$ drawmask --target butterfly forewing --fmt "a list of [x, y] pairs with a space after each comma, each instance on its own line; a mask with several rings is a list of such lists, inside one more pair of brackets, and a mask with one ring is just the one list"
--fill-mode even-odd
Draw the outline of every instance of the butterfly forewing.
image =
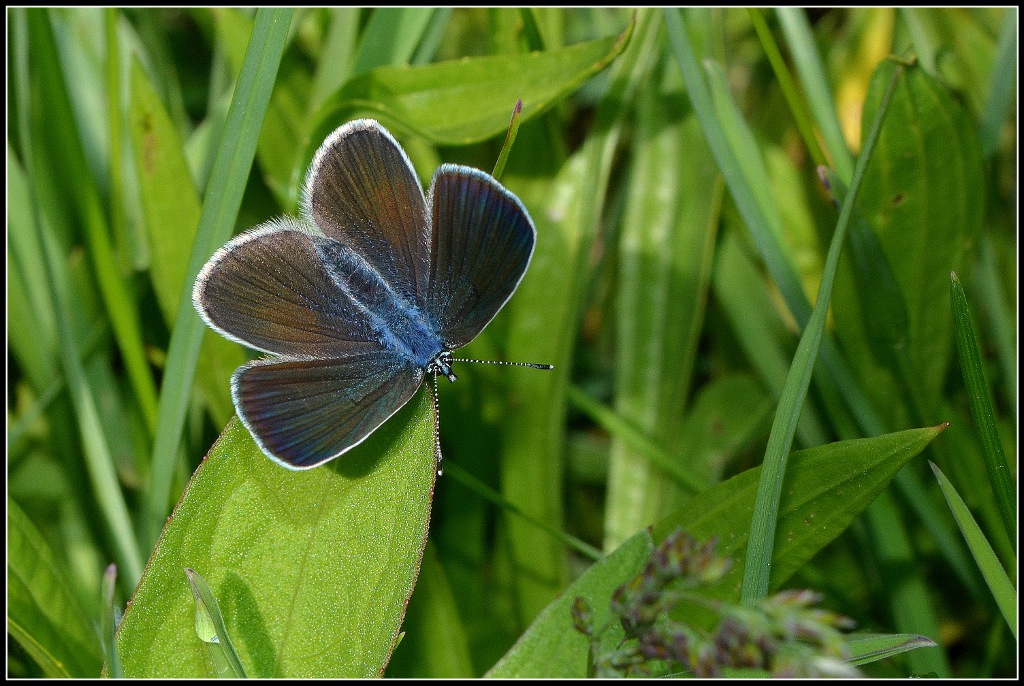
[[407, 402], [416, 391], [423, 378], [423, 372], [389, 351], [356, 354], [345, 359], [315, 360], [262, 359], [243, 365], [232, 377], [232, 395], [240, 417], [265, 453], [285, 466], [296, 469], [310, 468], [336, 457], [359, 443]]
[[303, 357], [330, 358], [378, 348], [375, 335], [364, 314], [324, 267], [322, 256], [329, 248], [329, 239], [311, 233], [295, 220], [278, 219], [237, 237], [216, 253], [200, 273], [193, 292], [194, 305], [209, 324], [226, 335], [249, 346], [266, 352]]
[[529, 264], [535, 244], [535, 229], [529, 216], [521, 202], [491, 176], [474, 168], [445, 164], [435, 174], [430, 188], [431, 228], [430, 276], [426, 306], [438, 333], [449, 349], [455, 349], [471, 341], [493, 318], [515, 291]]
[[304, 199], [305, 210], [320, 230], [365, 257], [368, 263], [402, 296], [418, 305], [424, 302], [428, 265], [427, 209], [423, 192], [410, 162], [393, 137], [373, 120], [358, 120], [342, 126], [329, 137], [317, 152], [307, 178]]

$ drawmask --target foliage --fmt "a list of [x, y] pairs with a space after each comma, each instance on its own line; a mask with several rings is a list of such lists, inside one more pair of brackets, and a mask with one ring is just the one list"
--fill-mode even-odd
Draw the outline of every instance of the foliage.
[[[752, 618], [818, 612], [791, 588], [812, 589], [824, 617], [849, 616], [860, 629], [833, 647], [867, 676], [1015, 677], [1016, 463], [1016, 9], [707, 10], [346, 8], [290, 10], [69, 8], [8, 10], [8, 676], [93, 677], [104, 674], [194, 677], [218, 673], [205, 639], [230, 640], [232, 672], [258, 676], [586, 676], [588, 652], [608, 656], [630, 630], [636, 650], [661, 655], [681, 634], [676, 624], [621, 623], [607, 602], [616, 588], [643, 583], [650, 554], [678, 527], [734, 561], [719, 583], [687, 589], [703, 599], [672, 610], [692, 645], [750, 648]], [[445, 474], [434, 482], [431, 403], [422, 393], [346, 459], [299, 475], [264, 458], [233, 416], [228, 377], [252, 352], [206, 331], [189, 302], [196, 271], [230, 235], [295, 209], [308, 159], [326, 134], [352, 117], [375, 116], [397, 136], [424, 181], [442, 161], [493, 169], [516, 101], [522, 99], [520, 126], [501, 178], [530, 211], [539, 241], [526, 277], [504, 311], [459, 356], [555, 364], [554, 371], [463, 364], [458, 383], [439, 389]], [[593, 611], [590, 637], [573, 630], [570, 606], [581, 595]], [[640, 612], [642, 590], [618, 597], [619, 618]], [[743, 609], [717, 635], [710, 607]], [[844, 221], [849, 231], [836, 264], [825, 258]], [[667, 627], [659, 642], [640, 643], [647, 627]]]

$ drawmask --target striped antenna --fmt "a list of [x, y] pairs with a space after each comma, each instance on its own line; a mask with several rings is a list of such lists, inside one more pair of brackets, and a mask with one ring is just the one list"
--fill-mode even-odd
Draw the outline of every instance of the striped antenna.
[[450, 358], [448, 362], [461, 362], [481, 364], [485, 364], [527, 367], [536, 369], [547, 370], [555, 369], [553, 365], [521, 362], [513, 362], [489, 360], [484, 360], [460, 358]]

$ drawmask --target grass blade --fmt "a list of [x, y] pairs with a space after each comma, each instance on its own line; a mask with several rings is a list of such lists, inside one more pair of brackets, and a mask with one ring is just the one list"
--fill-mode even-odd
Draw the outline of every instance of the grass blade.
[[879, 133], [900, 73], [896, 70], [876, 117], [857, 163], [848, 196], [845, 200], [831, 243], [815, 307], [802, 336], [777, 410], [764, 460], [764, 465], [752, 522], [747, 564], [744, 571], [743, 600], [759, 599], [767, 596], [778, 506], [786, 464], [800, 410], [806, 395], [826, 318], [831, 291], [839, 258], [862, 179]]
[[1016, 639], [1017, 635], [1016, 610], [1017, 593], [1014, 587], [980, 528], [954, 487], [936, 465], [929, 463], [938, 480], [943, 493], [957, 521], [959, 526], [1008, 626]]
[[256, 23], [231, 105], [206, 195], [183, 294], [180, 299], [170, 344], [160, 401], [160, 409], [152, 462], [152, 479], [147, 497], [145, 528], [147, 543], [154, 541], [165, 520], [169, 505], [174, 466], [205, 327], [192, 306], [191, 289], [200, 268], [215, 250], [229, 238], [240, 206], [263, 120], [287, 38], [292, 9], [262, 9], [257, 12]]
[[1016, 501], [1015, 486], [995, 423], [995, 415], [991, 399], [991, 392], [983, 370], [983, 364], [976, 332], [970, 313], [965, 292], [956, 274], [951, 273], [951, 297], [958, 354], [963, 375], [968, 394], [968, 401], [980, 438], [986, 468], [1006, 530], [1016, 550]]

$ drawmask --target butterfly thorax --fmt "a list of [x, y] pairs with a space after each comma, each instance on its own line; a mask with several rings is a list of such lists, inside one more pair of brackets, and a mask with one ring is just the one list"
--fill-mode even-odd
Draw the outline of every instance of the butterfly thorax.
[[[388, 275], [386, 267], [382, 270], [370, 264], [361, 254], [342, 243], [328, 238], [317, 238], [315, 242], [317, 253], [331, 279], [341, 292], [337, 297], [345, 302], [352, 313], [352, 320], [360, 326], [363, 336], [376, 339], [385, 349], [394, 351], [420, 369], [427, 370], [444, 350], [442, 340], [425, 316], [423, 306], [416, 304], [416, 295], [404, 292], [392, 285], [400, 280]], [[450, 367], [443, 363], [437, 370], [452, 379]]]

